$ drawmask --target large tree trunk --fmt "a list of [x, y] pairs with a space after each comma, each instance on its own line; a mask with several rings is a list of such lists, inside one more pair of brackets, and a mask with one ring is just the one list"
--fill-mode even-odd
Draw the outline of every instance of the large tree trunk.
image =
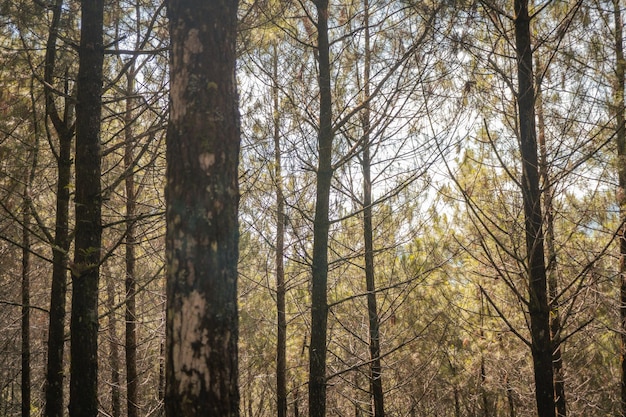
[[530, 17], [528, 11], [528, 0], [515, 0], [515, 28], [518, 80], [517, 100], [519, 115], [520, 137], [520, 149], [522, 160], [522, 194], [524, 206], [526, 245], [529, 280], [529, 310], [531, 329], [531, 344], [535, 381], [537, 410], [539, 417], [555, 417], [553, 369], [549, 319], [549, 310], [542, 224], [543, 220], [540, 195], [535, 117], [535, 102], [532, 51], [530, 29]]
[[623, 47], [623, 32], [620, 0], [613, 0], [614, 14], [614, 36], [616, 60], [614, 95], [614, 109], [616, 125], [616, 132], [618, 184], [616, 195], [619, 208], [619, 219], [621, 223], [619, 234], [619, 248], [620, 252], [619, 259], [620, 291], [620, 315], [621, 319], [620, 330], [621, 352], [620, 356], [621, 366], [621, 417], [626, 417], [626, 130], [625, 99], [624, 95], [626, 66]]
[[318, 54], [320, 102], [320, 125], [318, 135], [318, 145], [319, 153], [318, 158], [316, 200], [313, 235], [311, 322], [311, 340], [309, 350], [309, 417], [324, 417], [326, 413], [326, 350], [328, 306], [327, 298], [329, 220], [329, 204], [331, 183], [333, 174], [331, 161], [333, 136], [332, 127], [332, 105], [330, 75], [330, 64], [328, 30], [328, 0], [319, 0], [315, 2], [317, 9]]
[[45, 395], [45, 405], [44, 416], [49, 417], [62, 417], [64, 413], [64, 359], [67, 274], [68, 252], [70, 247], [69, 226], [70, 185], [71, 177], [71, 152], [73, 133], [71, 122], [73, 115], [72, 107], [67, 99], [63, 117], [59, 116], [56, 108], [52, 89], [56, 57], [56, 45], [62, 10], [63, 0], [57, 0], [52, 6], [52, 20], [47, 42], [44, 77], [45, 82], [44, 87], [46, 102], [46, 117], [52, 122], [58, 138], [57, 169], [56, 204], [56, 212], [50, 305]]
[[237, 279], [238, 245], [238, 163], [240, 143], [239, 117], [235, 76], [237, 1], [169, 0], [167, 4], [171, 38], [170, 95], [170, 117], [167, 135], [166, 242], [167, 269], [166, 380], [166, 414], [170, 417], [199, 416], [239, 416], [239, 406], [237, 345], [238, 340]]
[[101, 182], [100, 133], [104, 51], [103, 42], [103, 0], [82, 0], [81, 5], [81, 38], [79, 50], [79, 65], [77, 94], [76, 155], [76, 187], [75, 202], [76, 224], [74, 261], [72, 265], [72, 296], [71, 331], [70, 402], [69, 410], [71, 417], [95, 417], [98, 413], [97, 383], [98, 375], [98, 292], [102, 226], [101, 221]]
[[286, 310], [286, 290], [284, 264], [285, 207], [283, 188], [280, 131], [280, 120], [278, 75], [278, 54], [277, 45], [273, 44], [273, 79], [275, 84], [272, 89], [273, 107], [273, 132], [275, 161], [274, 178], [276, 190], [276, 252], [275, 256], [276, 270], [276, 294], [277, 316], [277, 348], [276, 379], [277, 401], [277, 417], [287, 417], [287, 381], [286, 346], [287, 340], [286, 333], [287, 329]]
[[365, 251], [364, 255], [368, 313], [369, 331], [370, 369], [370, 392], [374, 417], [384, 417], [384, 395], [382, 381], [382, 371], [380, 355], [380, 342], [379, 319], [376, 294], [373, 239], [373, 224], [371, 167], [370, 144], [371, 117], [369, 101], [370, 97], [370, 83], [371, 55], [369, 21], [369, 0], [364, 0], [364, 32], [365, 36], [364, 67], [364, 95], [363, 99], [366, 104], [363, 109], [362, 115], [363, 139], [362, 162], [364, 197], [363, 201], [364, 207], [363, 215], [364, 219], [364, 239]]

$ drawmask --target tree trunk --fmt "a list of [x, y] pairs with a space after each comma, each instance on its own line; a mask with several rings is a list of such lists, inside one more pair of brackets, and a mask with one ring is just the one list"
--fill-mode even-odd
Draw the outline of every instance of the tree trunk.
[[[370, 114], [370, 104], [365, 104], [362, 114], [363, 139], [362, 162], [364, 197], [363, 201], [364, 207], [364, 241], [365, 251], [364, 255], [368, 313], [369, 332], [370, 368], [370, 392], [372, 404], [373, 417], [384, 417], [384, 395], [382, 381], [382, 370], [380, 356], [380, 342], [379, 319], [376, 295], [372, 220], [373, 216], [372, 203], [371, 163], [370, 148], [370, 131], [371, 127]], [[364, 60], [364, 102], [369, 103], [370, 97], [370, 74], [371, 60], [369, 18], [369, 0], [364, 0], [364, 39], [365, 43]]]
[[616, 125], [616, 134], [618, 186], [616, 194], [619, 211], [620, 228], [619, 235], [619, 248], [620, 252], [619, 259], [620, 291], [620, 315], [621, 319], [620, 330], [620, 338], [621, 386], [621, 417], [626, 417], [626, 132], [625, 97], [624, 97], [626, 65], [623, 48], [623, 32], [620, 0], [613, 0], [614, 14], [614, 36], [616, 59], [614, 97], [614, 109]]
[[166, 376], [165, 406], [168, 417], [205, 416], [235, 417], [239, 415], [238, 365], [237, 352], [238, 339], [237, 272], [239, 232], [237, 219], [239, 198], [238, 167], [240, 132], [235, 72], [237, 13], [238, 1], [168, 0], [167, 5], [171, 36], [170, 97], [170, 119], [167, 133], [166, 244], [167, 267]]
[[22, 258], [21, 315], [21, 417], [30, 417], [31, 401], [30, 342], [30, 272], [31, 268], [30, 255], [30, 235], [28, 227], [30, 220], [30, 208], [29, 195], [30, 191], [29, 182], [27, 182], [24, 191], [23, 201], [22, 248]]
[[555, 247], [553, 194], [548, 171], [547, 158], [547, 146], [546, 142], [541, 85], [541, 79], [537, 80], [537, 95], [536, 99], [538, 132], [538, 137], [540, 153], [540, 174], [543, 191], [543, 205], [545, 212], [546, 236], [547, 276], [550, 311], [550, 328], [553, 347], [553, 356], [555, 395], [557, 417], [566, 417], [567, 413], [565, 391], [563, 363], [562, 359], [560, 341], [561, 327], [558, 294], [558, 285], [557, 256]]
[[46, 401], [44, 413], [45, 417], [64, 417], [64, 358], [67, 275], [68, 253], [70, 247], [69, 226], [69, 215], [71, 168], [72, 163], [71, 154], [73, 131], [71, 124], [73, 108], [67, 99], [63, 119], [59, 116], [56, 108], [52, 89], [56, 57], [56, 43], [62, 11], [63, 0], [57, 0], [52, 6], [52, 20], [47, 42], [44, 75], [44, 88], [46, 100], [46, 118], [51, 121], [58, 137], [59, 146], [57, 156], [56, 214], [54, 244], [52, 249], [53, 255], [52, 277], [50, 305], [45, 396]]
[[327, 300], [329, 211], [330, 188], [333, 174], [331, 164], [333, 135], [332, 128], [332, 104], [330, 74], [330, 54], [328, 34], [328, 0], [315, 0], [317, 11], [318, 52], [320, 103], [320, 125], [318, 135], [318, 147], [319, 151], [317, 172], [316, 201], [313, 234], [312, 279], [311, 284], [312, 297], [311, 304], [311, 338], [309, 350], [309, 417], [324, 417], [326, 413], [326, 350], [328, 306]]
[[110, 348], [109, 355], [109, 365], [111, 369], [111, 417], [121, 417], [120, 370], [120, 362], [117, 335], [117, 321], [115, 317], [115, 282], [111, 274], [107, 273], [108, 279], [106, 283], [107, 297], [106, 304], [108, 312], [108, 324], [109, 344]]
[[101, 182], [100, 134], [104, 52], [103, 41], [103, 0], [81, 0], [81, 38], [79, 50], [79, 62], [76, 121], [76, 185], [75, 204], [76, 222], [74, 262], [71, 267], [73, 288], [72, 295], [71, 331], [70, 402], [69, 410], [71, 417], [95, 417], [98, 413], [97, 385], [98, 379], [98, 291], [102, 228], [101, 221]]
[[286, 312], [286, 290], [284, 266], [285, 207], [283, 191], [283, 187], [280, 134], [280, 119], [278, 79], [278, 54], [277, 45], [273, 44], [273, 79], [275, 84], [272, 89], [273, 107], [273, 119], [274, 129], [273, 133], [275, 158], [274, 163], [275, 168], [274, 172], [276, 192], [276, 252], [275, 256], [276, 270], [277, 336], [277, 362], [276, 366], [277, 412], [278, 417], [287, 417], [287, 411], [286, 346], [287, 340], [286, 333], [287, 329]]
[[135, 226], [136, 197], [135, 192], [135, 180], [133, 170], [134, 159], [133, 154], [132, 107], [133, 101], [130, 97], [134, 94], [135, 68], [132, 64], [127, 74], [127, 95], [124, 122], [125, 143], [124, 162], [124, 171], [128, 173], [125, 179], [126, 199], [125, 276], [125, 348], [126, 370], [127, 404], [128, 417], [139, 417], [138, 396], [137, 355], [136, 316], [136, 291], [135, 268], [136, 259], [135, 250], [136, 243]]
[[531, 344], [535, 381], [537, 410], [539, 417], [555, 417], [553, 369], [549, 319], [549, 311], [542, 225], [543, 220], [539, 184], [537, 145], [534, 107], [535, 103], [532, 51], [530, 31], [530, 17], [528, 13], [528, 0], [515, 0], [515, 28], [518, 80], [517, 100], [519, 115], [520, 137], [520, 149], [522, 160], [522, 194], [524, 206], [526, 245], [528, 263], [529, 295], [529, 310], [531, 330]]

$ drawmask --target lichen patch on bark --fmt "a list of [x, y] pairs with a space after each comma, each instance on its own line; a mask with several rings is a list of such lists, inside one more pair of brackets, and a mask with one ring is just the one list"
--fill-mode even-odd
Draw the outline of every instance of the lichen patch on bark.
[[202, 390], [202, 384], [205, 388], [210, 386], [210, 375], [208, 365], [208, 359], [210, 352], [208, 330], [203, 327], [203, 320], [206, 310], [207, 302], [204, 296], [195, 290], [182, 299], [182, 306], [173, 319], [173, 334], [176, 339], [173, 344], [173, 370], [175, 377], [179, 384], [179, 392], [185, 392], [193, 396], [199, 395]]

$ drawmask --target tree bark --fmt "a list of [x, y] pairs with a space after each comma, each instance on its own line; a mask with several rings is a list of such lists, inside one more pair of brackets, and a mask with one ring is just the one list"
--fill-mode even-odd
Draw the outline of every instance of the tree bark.
[[136, 244], [135, 225], [136, 198], [135, 191], [135, 180], [133, 170], [134, 159], [133, 154], [132, 109], [133, 101], [130, 97], [134, 94], [135, 68], [132, 64], [127, 74], [127, 95], [124, 122], [125, 143], [124, 162], [124, 168], [128, 174], [125, 178], [126, 202], [125, 270], [125, 348], [126, 370], [127, 404], [127, 411], [128, 417], [139, 417], [138, 394], [137, 355], [136, 316], [136, 288], [135, 267], [136, 261], [135, 248]]
[[273, 73], [274, 85], [272, 89], [273, 109], [273, 133], [275, 158], [274, 163], [274, 178], [276, 190], [276, 252], [275, 256], [276, 270], [276, 294], [277, 316], [277, 360], [276, 369], [277, 409], [277, 417], [287, 417], [287, 381], [286, 376], [287, 370], [286, 355], [287, 331], [286, 308], [286, 290], [284, 266], [285, 206], [283, 191], [282, 166], [280, 132], [280, 120], [278, 75], [278, 54], [277, 45], [273, 44]]
[[529, 286], [529, 310], [531, 330], [531, 347], [534, 371], [538, 417], [555, 417], [553, 369], [549, 319], [549, 309], [547, 293], [547, 283], [544, 250], [543, 222], [539, 184], [536, 128], [535, 123], [535, 102], [532, 51], [530, 29], [530, 17], [528, 11], [528, 0], [514, 0], [518, 84], [517, 101], [519, 115], [520, 137], [520, 149], [522, 160], [522, 178], [521, 182], [525, 219], [525, 228]]
[[623, 32], [620, 0], [613, 0], [614, 20], [614, 38], [616, 59], [614, 97], [614, 109], [616, 125], [616, 134], [618, 186], [616, 196], [619, 209], [620, 230], [618, 235], [619, 245], [620, 305], [620, 316], [621, 320], [620, 327], [621, 398], [621, 416], [626, 417], [626, 128], [625, 99], [624, 95], [626, 66], [623, 47]]
[[553, 347], [553, 355], [554, 377], [556, 409], [558, 417], [567, 417], [563, 364], [560, 341], [561, 325], [558, 295], [558, 285], [557, 256], [555, 247], [553, 194], [548, 171], [547, 158], [547, 146], [546, 142], [541, 85], [541, 80], [538, 79], [536, 100], [539, 148], [540, 152], [540, 175], [543, 192], [543, 206], [545, 211], [547, 271], [548, 294], [550, 309], [550, 328]]
[[21, 417], [30, 417], [31, 401], [31, 374], [30, 370], [31, 366], [30, 341], [30, 279], [31, 263], [30, 252], [31, 250], [29, 226], [30, 220], [30, 203], [29, 199], [30, 187], [30, 179], [28, 179], [24, 191], [23, 201], [22, 248], [22, 260], [21, 313]]
[[110, 348], [109, 355], [109, 364], [111, 371], [111, 417], [121, 417], [120, 368], [120, 362], [117, 335], [117, 321], [115, 315], [115, 282], [111, 274], [107, 273], [108, 279], [106, 283], [106, 289], [107, 297], [106, 304], [108, 311], [108, 324], [109, 344]]
[[318, 158], [315, 213], [313, 231], [313, 245], [311, 295], [311, 338], [309, 350], [309, 417], [324, 417], [326, 413], [326, 355], [328, 306], [327, 300], [329, 211], [330, 188], [333, 174], [332, 169], [332, 145], [333, 139], [332, 124], [332, 104], [330, 74], [330, 54], [328, 34], [328, 0], [316, 0], [315, 4], [317, 9], [318, 54], [320, 103], [318, 142], [319, 153]]
[[76, 222], [74, 262], [71, 267], [73, 288], [72, 295], [71, 331], [70, 400], [69, 412], [71, 417], [95, 417], [98, 413], [97, 383], [98, 379], [98, 292], [102, 226], [101, 221], [101, 182], [100, 134], [104, 52], [103, 41], [103, 20], [104, 0], [81, 0], [81, 39], [79, 49], [79, 65], [77, 94], [76, 149], [76, 187], [75, 202]]
[[238, 352], [237, 271], [239, 234], [237, 217], [239, 200], [238, 165], [240, 142], [240, 127], [235, 77], [237, 1], [168, 0], [167, 5], [171, 36], [170, 97], [170, 119], [167, 133], [166, 238], [167, 271], [166, 368], [166, 413], [168, 417], [201, 416], [239, 416]]
[[372, 412], [374, 417], [384, 417], [384, 395], [382, 381], [382, 371], [380, 355], [380, 341], [379, 318], [376, 295], [372, 218], [373, 220], [370, 142], [371, 117], [369, 104], [370, 96], [370, 79], [371, 57], [369, 21], [369, 0], [364, 0], [364, 95], [363, 99], [366, 104], [363, 109], [362, 115], [363, 139], [362, 161], [364, 204], [363, 214], [364, 218], [364, 226], [363, 230], [365, 251], [364, 255], [368, 313], [369, 333], [370, 369], [370, 393], [372, 404]]
[[62, 10], [63, 0], [56, 0], [52, 6], [52, 20], [47, 42], [44, 75], [44, 89], [46, 101], [46, 115], [48, 120], [52, 122], [58, 138], [57, 170], [55, 236], [54, 234], [52, 277], [49, 322], [45, 396], [45, 405], [44, 416], [49, 417], [64, 417], [64, 359], [67, 276], [68, 253], [70, 248], [69, 223], [70, 188], [71, 176], [71, 151], [73, 135], [73, 128], [71, 124], [73, 108], [67, 100], [63, 117], [59, 116], [55, 103], [52, 89], [56, 58], [56, 45]]

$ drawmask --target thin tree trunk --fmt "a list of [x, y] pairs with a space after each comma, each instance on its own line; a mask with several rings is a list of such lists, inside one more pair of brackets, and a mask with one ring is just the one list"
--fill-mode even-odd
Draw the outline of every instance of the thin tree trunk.
[[100, 134], [104, 52], [103, 39], [103, 20], [104, 0], [81, 0], [81, 38], [79, 50], [79, 63], [77, 99], [76, 156], [76, 187], [75, 202], [76, 224], [74, 261], [71, 266], [73, 289], [72, 294], [71, 331], [71, 344], [70, 417], [96, 417], [98, 413], [97, 381], [98, 377], [98, 292], [102, 226], [101, 221], [101, 182]]
[[[52, 20], [46, 47], [44, 78], [45, 82], [44, 88], [46, 100], [46, 118], [51, 121], [57, 134], [59, 144], [57, 156], [56, 214], [54, 244], [52, 249], [53, 257], [48, 339], [45, 397], [45, 405], [44, 416], [49, 417], [64, 417], [64, 358], [67, 275], [68, 253], [70, 247], [69, 228], [69, 214], [71, 171], [71, 152], [73, 133], [71, 122], [73, 115], [73, 106], [66, 100], [63, 118], [58, 115], [52, 89], [56, 57], [56, 43], [62, 11], [63, 0], [56, 0], [52, 6]], [[69, 94], [67, 86], [65, 93]]]
[[[362, 163], [364, 195], [364, 223], [365, 271], [367, 298], [369, 331], [370, 369], [370, 391], [373, 417], [384, 417], [384, 395], [382, 381], [382, 371], [380, 355], [380, 339], [379, 318], [376, 295], [372, 220], [373, 216], [372, 203], [372, 184], [371, 177], [370, 134], [371, 124], [370, 117], [370, 104], [365, 104], [362, 114], [363, 138]], [[365, 37], [364, 66], [364, 102], [369, 103], [370, 97], [370, 77], [371, 57], [369, 19], [369, 0], [364, 0], [364, 33]]]
[[286, 290], [284, 266], [285, 207], [284, 202], [280, 134], [280, 117], [278, 79], [278, 54], [277, 45], [273, 44], [273, 71], [274, 85], [272, 89], [273, 107], [273, 133], [275, 158], [274, 163], [274, 178], [276, 190], [276, 252], [275, 256], [276, 270], [277, 336], [277, 362], [276, 366], [277, 412], [278, 417], [287, 417], [287, 409], [286, 346], [287, 340], [286, 333], [287, 329], [286, 312]]
[[547, 153], [541, 84], [541, 80], [537, 79], [537, 95], [536, 100], [538, 136], [540, 155], [540, 174], [543, 191], [543, 206], [545, 211], [547, 271], [548, 293], [550, 308], [550, 326], [553, 350], [554, 379], [557, 417], [566, 417], [567, 413], [564, 380], [563, 362], [561, 353], [560, 336], [561, 328], [558, 296], [558, 282], [557, 259], [554, 234], [554, 213], [552, 189], [548, 172]]
[[30, 236], [28, 226], [30, 222], [30, 208], [29, 195], [30, 191], [29, 182], [27, 182], [24, 191], [23, 201], [22, 234], [22, 259], [21, 312], [21, 417], [30, 417], [31, 401], [31, 375], [30, 370], [31, 366], [30, 361], [31, 357], [30, 350], [30, 276], [31, 264], [30, 253], [31, 249]]
[[167, 268], [166, 371], [166, 413], [168, 417], [204, 416], [239, 417], [238, 358], [237, 266], [239, 253], [238, 208], [239, 197], [238, 172], [240, 130], [235, 70], [238, 1], [168, 0], [167, 5], [171, 42], [170, 81], [170, 116], [167, 134], [166, 245]]
[[520, 137], [520, 149], [522, 160], [522, 194], [524, 205], [526, 245], [528, 263], [529, 295], [529, 310], [531, 329], [531, 344], [535, 381], [537, 410], [539, 417], [555, 417], [553, 372], [547, 288], [542, 222], [543, 222], [539, 184], [536, 129], [535, 124], [535, 102], [532, 51], [530, 31], [530, 17], [528, 11], [528, 0], [514, 0], [515, 28], [518, 80], [517, 100], [519, 115]]
[[614, 98], [614, 109], [616, 125], [616, 133], [618, 184], [616, 195], [619, 208], [620, 219], [619, 246], [620, 253], [619, 260], [620, 290], [620, 310], [621, 324], [620, 343], [621, 381], [621, 417], [626, 417], [626, 128], [625, 99], [624, 95], [626, 66], [623, 47], [623, 32], [620, 0], [613, 0], [614, 14], [614, 37], [616, 58]]
[[128, 417], [139, 417], [138, 392], [137, 357], [136, 314], [136, 290], [135, 267], [136, 261], [135, 248], [136, 244], [135, 225], [136, 200], [135, 189], [135, 180], [133, 170], [133, 133], [132, 128], [133, 118], [132, 109], [133, 101], [130, 97], [134, 94], [135, 68], [132, 64], [127, 75], [127, 94], [125, 114], [125, 142], [124, 165], [125, 170], [128, 174], [125, 179], [126, 199], [125, 278], [125, 348], [126, 370], [127, 404]]
[[318, 158], [316, 200], [313, 234], [313, 243], [311, 301], [311, 337], [309, 351], [309, 417], [324, 417], [326, 413], [326, 355], [328, 306], [327, 301], [329, 213], [330, 190], [333, 173], [331, 164], [333, 135], [332, 128], [332, 104], [330, 74], [330, 49], [328, 35], [328, 0], [316, 0], [315, 4], [317, 9], [318, 54], [320, 102], [320, 125], [318, 135], [318, 145], [319, 153]]
[[120, 370], [120, 362], [117, 335], [117, 321], [115, 317], [115, 283], [111, 275], [107, 273], [108, 279], [106, 283], [107, 296], [106, 305], [109, 313], [108, 318], [109, 348], [109, 365], [111, 369], [111, 417], [121, 417]]

